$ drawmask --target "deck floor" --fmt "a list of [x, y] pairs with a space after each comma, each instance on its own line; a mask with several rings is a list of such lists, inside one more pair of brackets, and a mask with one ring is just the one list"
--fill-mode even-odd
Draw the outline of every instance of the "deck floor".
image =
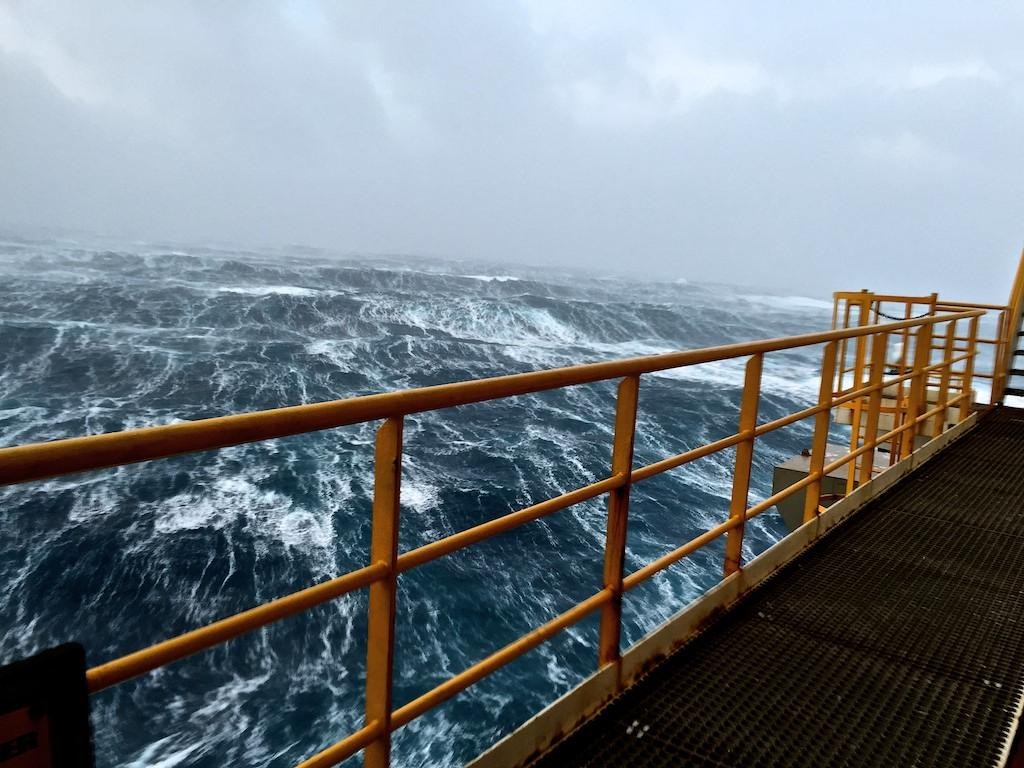
[[689, 766], [741, 768], [815, 766], [998, 766], [1024, 690], [1024, 411], [995, 409], [972, 430], [828, 535], [532, 765], [565, 767]]

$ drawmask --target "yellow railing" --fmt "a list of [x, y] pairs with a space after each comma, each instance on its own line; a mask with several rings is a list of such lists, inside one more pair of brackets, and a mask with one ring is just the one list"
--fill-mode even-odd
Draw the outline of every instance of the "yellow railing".
[[996, 361], [997, 375], [993, 385], [992, 402], [1002, 402], [1010, 372], [1014, 366], [1014, 353], [1017, 348], [1017, 343], [1024, 340], [1017, 336], [1021, 328], [1022, 313], [1024, 313], [1024, 251], [1021, 257], [1011, 288], [1010, 298], [1004, 313], [999, 335], [1005, 341], [1000, 347], [1000, 355]]
[[[992, 368], [987, 371], [978, 369], [976, 354], [964, 359], [961, 367], [941, 372], [933, 371], [926, 376], [924, 395], [928, 401], [933, 393], [938, 397], [951, 388], [963, 392], [970, 391], [976, 379], [987, 379], [990, 383], [989, 402], [998, 402], [993, 396], [1005, 381], [1007, 368], [1004, 362], [1012, 349], [1008, 316], [1012, 306], [968, 302], [940, 301], [936, 293], [922, 296], [876, 294], [865, 289], [857, 292], [842, 291], [834, 293], [832, 328], [846, 328], [877, 324], [886, 320], [908, 320], [935, 314], [981, 310], [981, 316], [970, 319], [967, 334], [959, 333], [951, 324], [943, 336], [932, 338], [930, 353], [940, 352], [945, 359], [966, 353], [980, 345], [990, 345], [992, 349]], [[866, 337], [840, 341], [834, 381], [834, 394], [843, 394], [857, 390], [870, 380], [874, 368], [883, 368], [892, 372], [907, 372], [913, 363], [914, 328], [906, 327], [893, 333], [894, 350], [880, 349], [870, 356]], [[911, 385], [906, 376], [893, 380], [880, 397], [879, 415], [895, 424], [905, 420]], [[850, 429], [850, 451], [856, 451], [868, 433], [876, 433], [880, 420], [866, 421], [869, 398], [861, 397], [844, 404]], [[889, 465], [897, 463], [912, 446], [899, 435], [892, 434], [888, 448]], [[987, 315], [992, 315], [995, 323], [995, 335], [989, 338], [979, 336], [980, 322]], [[852, 493], [857, 483], [869, 479], [865, 474], [858, 478], [852, 467], [847, 473], [846, 494]], [[939, 434], [946, 412], [937, 412], [933, 423], [925, 428], [926, 435]]]
[[[96, 692], [353, 591], [369, 587], [365, 727], [300, 764], [305, 767], [333, 765], [364, 748], [365, 764], [374, 768], [389, 765], [391, 733], [585, 617], [600, 611], [598, 668], [620, 664], [622, 594], [713, 541], [725, 536], [724, 575], [743, 568], [742, 545], [746, 522], [793, 494], [805, 491], [805, 522], [819, 514], [822, 477], [847, 464], [861, 482], [871, 479], [875, 448], [896, 439], [908, 453], [923, 423], [934, 418], [939, 432], [944, 428], [946, 410], [955, 407], [957, 423], [969, 414], [978, 320], [985, 310], [972, 309], [889, 323], [860, 326], [803, 335], [499, 377], [64, 440], [0, 449], [0, 484], [16, 483], [383, 419], [376, 436], [370, 563], [365, 567], [88, 669], [88, 690]], [[405, 552], [398, 552], [403, 420], [410, 414], [602, 381], [618, 381], [613, 447], [609, 474], [604, 479]], [[602, 588], [590, 597], [417, 698], [395, 707], [391, 699], [397, 577], [403, 572], [602, 494], [609, 494]], [[641, 376], [663, 370], [747, 357], [736, 434], [642, 467], [633, 467], [633, 447]], [[631, 485], [730, 447], [737, 449], [728, 519], [628, 575], [623, 570]], [[824, 344], [818, 403], [795, 413], [758, 424], [758, 410], [763, 362], [766, 353]], [[748, 496], [755, 440], [769, 433], [813, 416], [814, 432], [809, 475], [751, 507]], [[847, 455], [825, 464], [830, 409], [864, 399], [865, 439]], [[839, 347], [850, 339], [863, 349], [865, 362], [855, 373], [855, 385], [837, 394], [833, 387]], [[899, 425], [887, 433], [877, 434], [882, 389], [905, 381], [908, 391]], [[887, 380], [883, 363], [890, 335], [907, 332], [916, 347], [908, 367]], [[939, 381], [939, 403], [929, 410], [926, 396], [929, 377]], [[941, 358], [933, 362], [934, 338], [942, 338]], [[949, 340], [962, 337], [966, 343], [962, 349]]]

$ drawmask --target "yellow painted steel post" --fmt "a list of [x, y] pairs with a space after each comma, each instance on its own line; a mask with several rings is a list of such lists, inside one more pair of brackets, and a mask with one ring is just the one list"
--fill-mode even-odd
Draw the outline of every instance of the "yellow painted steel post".
[[918, 428], [916, 420], [926, 406], [927, 394], [926, 386], [927, 378], [924, 369], [929, 365], [931, 350], [933, 325], [929, 324], [920, 327], [914, 336], [915, 342], [913, 372], [907, 406], [906, 419], [910, 426], [903, 432], [901, 452], [901, 458], [905, 458], [913, 452]]
[[730, 520], [737, 520], [741, 521], [728, 531], [725, 548], [724, 576], [728, 576], [742, 568], [742, 548], [755, 438], [754, 433], [757, 422], [761, 376], [763, 365], [763, 354], [752, 355], [746, 365], [739, 420], [739, 434], [746, 436], [736, 447], [735, 466], [730, 507]]
[[[835, 391], [842, 392], [845, 388], [845, 376], [847, 360], [847, 347], [848, 339], [844, 338], [840, 341], [838, 360], [839, 360]], [[851, 310], [853, 305], [851, 299], [846, 298], [845, 301], [843, 320], [843, 328], [849, 328], [850, 324]]]
[[[855, 356], [853, 373], [854, 377], [852, 389], [861, 389], [864, 385], [864, 370], [866, 359], [866, 349], [867, 339], [864, 335], [856, 339]], [[862, 418], [862, 398], [852, 401], [850, 453], [853, 453], [860, 445], [860, 437]], [[865, 292], [864, 299], [860, 305], [858, 317], [858, 326], [864, 326], [870, 324], [871, 320], [870, 313], [873, 295]], [[853, 492], [856, 473], [856, 462], [854, 458], [847, 466], [847, 478], [846, 491], [847, 495]]]
[[875, 447], [878, 441], [878, 428], [883, 394], [881, 386], [883, 380], [889, 335], [885, 332], [872, 336], [871, 367], [869, 379], [869, 385], [876, 388], [868, 397], [867, 419], [865, 429], [865, 443], [872, 446], [861, 456], [859, 484], [863, 485], [872, 479], [875, 457]]
[[365, 710], [367, 726], [376, 720], [384, 725], [382, 735], [365, 748], [363, 765], [367, 768], [387, 768], [390, 763], [394, 631], [398, 572], [397, 567], [403, 417], [387, 418], [377, 431], [374, 476], [373, 522], [370, 557], [371, 562], [383, 562], [390, 568], [387, 577], [369, 587], [369, 626], [368, 630]]
[[941, 404], [942, 408], [934, 417], [932, 431], [933, 437], [937, 437], [945, 431], [947, 416], [950, 382], [952, 374], [952, 361], [955, 355], [955, 322], [948, 322], [943, 349], [943, 361], [944, 365], [940, 370], [937, 400], [937, 406]]
[[979, 327], [979, 317], [973, 317], [969, 319], [968, 341], [967, 348], [968, 354], [962, 378], [962, 391], [966, 396], [959, 403], [958, 422], [961, 422], [969, 416], [973, 403], [973, 379]]
[[[898, 373], [901, 377], [909, 371], [908, 361], [910, 352], [912, 333], [912, 328], [905, 328], [900, 331], [901, 337], [901, 350], [898, 365]], [[894, 428], [898, 424], [901, 408], [906, 406], [909, 396], [909, 389], [906, 382], [901, 379], [897, 384], [895, 413], [894, 414]], [[903, 434], [894, 436], [891, 445], [891, 458], [893, 463], [902, 458], [902, 444]], [[911, 314], [909, 306], [905, 314], [908, 318]]]
[[1000, 402], [1005, 384], [1005, 375], [1006, 367], [1003, 363], [1008, 352], [1009, 339], [1006, 331], [1007, 323], [1007, 310], [999, 311], [995, 338], [998, 339], [995, 348], [992, 382], [990, 396], [990, 403]]
[[1024, 310], [1024, 249], [1022, 252], [1007, 304], [1006, 317], [1006, 322], [1003, 335], [1006, 341], [1005, 353], [1000, 365], [1002, 376], [997, 392], [993, 391], [993, 402], [1002, 403], [1005, 393], [1006, 385], [1009, 378], [1009, 371], [1013, 366], [1013, 352], [1016, 347], [1017, 334], [1021, 329], [1022, 310]]
[[622, 486], [609, 492], [605, 555], [603, 578], [604, 587], [612, 593], [612, 599], [602, 607], [599, 646], [599, 668], [620, 661], [620, 648], [623, 569], [627, 530], [635, 429], [637, 413], [639, 388], [639, 375], [623, 378], [618, 386], [615, 427], [611, 467], [612, 475], [624, 475], [624, 482]]
[[[816, 414], [809, 467], [809, 473], [820, 475], [824, 465], [829, 430], [830, 410], [828, 408]], [[824, 348], [822, 361], [818, 405], [823, 406], [832, 401], [838, 342], [830, 342]], [[803, 521], [808, 522], [818, 514], [821, 492], [822, 478], [818, 477], [806, 488]]]

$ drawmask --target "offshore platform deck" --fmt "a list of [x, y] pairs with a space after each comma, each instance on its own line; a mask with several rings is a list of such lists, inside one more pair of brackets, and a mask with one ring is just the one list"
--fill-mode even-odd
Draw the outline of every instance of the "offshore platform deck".
[[718, 768], [728, 766], [995, 766], [1005, 764], [1009, 733], [1016, 727], [1024, 684], [1024, 411], [999, 407], [982, 417], [977, 426], [835, 529], [631, 687], [533, 765], [546, 767], [647, 766]]

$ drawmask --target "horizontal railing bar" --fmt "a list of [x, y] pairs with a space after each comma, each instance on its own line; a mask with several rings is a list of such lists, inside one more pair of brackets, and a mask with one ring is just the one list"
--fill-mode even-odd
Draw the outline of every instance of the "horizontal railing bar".
[[913, 421], [909, 421], [878, 437], [874, 442], [866, 444], [823, 467], [823, 476], [851, 461], [870, 450], [884, 443], [937, 413], [954, 405], [960, 401], [969, 397], [970, 393], [964, 393], [948, 400], [947, 404], [937, 406]]
[[392, 730], [396, 730], [435, 706], [449, 699], [479, 680], [536, 647], [563, 629], [581, 620], [611, 600], [612, 594], [610, 590], [604, 589], [565, 612], [528, 633], [426, 693], [394, 711], [392, 715]]
[[939, 405], [913, 421], [909, 421], [879, 436], [873, 444], [863, 446], [826, 466], [823, 471], [825, 474], [856, 458], [868, 450], [886, 442], [898, 435], [939, 412], [944, 407], [948, 408], [962, 400], [970, 397], [970, 393], [962, 393], [955, 398], [951, 398], [945, 406]]
[[[909, 421], [879, 436], [875, 444], [876, 446], [889, 441], [912, 427], [913, 423]], [[831, 469], [835, 469], [843, 463], [857, 457], [867, 449], [858, 449], [859, 452], [849, 454], [841, 461], [834, 462], [835, 466], [831, 466]]]
[[944, 311], [948, 308], [952, 308], [958, 310], [966, 308], [973, 309], [981, 309], [993, 311], [1003, 311], [1010, 308], [1006, 305], [989, 304], [970, 302], [942, 301], [936, 305], [936, 311]]
[[371, 584], [385, 576], [388, 566], [379, 562], [231, 616], [89, 669], [87, 673], [88, 692], [94, 693], [234, 638], [241, 635]]
[[967, 393], [963, 393], [953, 398], [949, 399], [945, 404], [939, 404], [931, 409], [923, 413], [915, 419], [915, 423], [921, 423], [941, 412], [956, 404], [961, 400], [968, 396]]
[[894, 436], [901, 433], [913, 425], [909, 422], [881, 437], [873, 443], [869, 443], [849, 452], [842, 457], [831, 462], [823, 467], [822, 472], [822, 477], [826, 476], [843, 465], [851, 462], [858, 457]]
[[[770, 432], [814, 415], [824, 410], [834, 408], [869, 395], [879, 389], [884, 389], [912, 378], [917, 374], [909, 372], [873, 385], [868, 385], [848, 392], [826, 404], [816, 405], [760, 425], [753, 431], [756, 438]], [[736, 445], [746, 439], [745, 435], [735, 434], [714, 442], [634, 470], [631, 478], [634, 483]], [[947, 363], [943, 361], [923, 369], [924, 372], [933, 372], [941, 368], [968, 359], [968, 354]]]
[[404, 572], [491, 537], [514, 529], [524, 524], [596, 497], [609, 491], [622, 487], [626, 481], [625, 472], [614, 476], [492, 520], [401, 554], [398, 558], [398, 571]]
[[816, 481], [821, 479], [822, 475], [812, 472], [800, 480], [790, 485], [755, 505], [746, 511], [746, 518], [749, 519], [755, 517], [785, 499]]
[[926, 317], [877, 325], [863, 326], [672, 353], [510, 375], [254, 412], [0, 449], [0, 485], [33, 480], [270, 439], [279, 438], [395, 416], [428, 411], [548, 390], [764, 353], [983, 315], [981, 309], [952, 315]]
[[755, 436], [759, 437], [770, 432], [809, 417], [826, 410], [834, 408], [869, 395], [877, 390], [882, 389], [913, 377], [914, 373], [908, 373], [893, 379], [872, 385], [868, 385], [855, 390], [850, 390], [841, 397], [832, 399], [830, 402], [809, 407], [797, 412], [760, 425], [754, 430]]
[[[958, 357], [953, 358], [948, 361], [943, 360], [929, 365], [918, 371], [910, 371], [891, 379], [884, 380], [876, 385], [866, 386], [856, 390], [850, 390], [841, 398], [832, 400], [832, 408], [849, 401], [869, 394], [878, 388], [885, 388], [910, 379], [919, 374], [932, 373], [944, 367], [957, 364], [977, 355], [977, 352], [969, 352]], [[865, 365], [867, 369], [871, 365]]]
[[824, 404], [812, 406], [791, 414], [776, 419], [757, 426], [754, 430], [755, 437], [759, 437], [775, 430], [789, 425], [815, 415], [832, 407], [831, 403], [824, 403]]
[[874, 302], [879, 302], [901, 304], [924, 304], [931, 305], [932, 296], [915, 296], [888, 294], [881, 294], [865, 291], [839, 291], [833, 292], [833, 296], [838, 299], [851, 301], [854, 309], [867, 297]]
[[735, 517], [717, 525], [678, 548], [660, 557], [623, 578], [623, 589], [628, 591], [652, 576], [690, 554], [696, 551], [733, 528], [739, 526], [742, 522], [742, 518]]
[[633, 470], [631, 474], [631, 482], [635, 483], [691, 462], [721, 450], [724, 450], [737, 444], [748, 437], [741, 433], [730, 436], [685, 452]]
[[939, 405], [912, 421], [907, 422], [880, 436], [872, 443], [866, 444], [825, 466], [822, 471], [823, 476], [851, 461], [868, 451], [888, 441], [919, 423], [924, 421], [929, 417], [969, 397], [970, 393], [962, 393], [956, 397], [951, 399], [944, 405]]
[[[848, 463], [907, 429], [912, 425], [908, 423], [849, 453], [825, 466], [821, 474], [811, 473], [745, 511], [747, 520], [773, 507], [779, 502], [803, 489], [821, 477]], [[718, 537], [730, 528], [738, 524], [739, 520], [730, 520], [713, 528], [679, 548], [661, 557], [626, 577], [623, 583], [625, 589], [630, 589]], [[924, 421], [945, 408], [950, 407], [966, 397], [965, 393], [955, 398], [951, 398], [945, 406], [941, 405], [922, 415], [917, 421]], [[826, 408], [825, 406], [817, 406], [792, 415], [810, 416]], [[891, 381], [864, 388], [870, 392], [890, 385], [895, 382]], [[768, 422], [757, 429], [760, 430], [772, 424]], [[775, 420], [782, 423], [788, 417]], [[862, 396], [858, 390], [856, 396]]]
[[[889, 380], [884, 380], [874, 385], [867, 385], [856, 390], [849, 390], [841, 397], [832, 399], [829, 407], [834, 408], [851, 401], [856, 400], [869, 395], [879, 389], [884, 389], [895, 384], [911, 379], [915, 374], [910, 372]], [[820, 408], [824, 409], [824, 406], [815, 406]]]
[[325, 768], [336, 765], [365, 747], [383, 734], [384, 728], [381, 721], [375, 719], [358, 731], [297, 765], [296, 768]]

